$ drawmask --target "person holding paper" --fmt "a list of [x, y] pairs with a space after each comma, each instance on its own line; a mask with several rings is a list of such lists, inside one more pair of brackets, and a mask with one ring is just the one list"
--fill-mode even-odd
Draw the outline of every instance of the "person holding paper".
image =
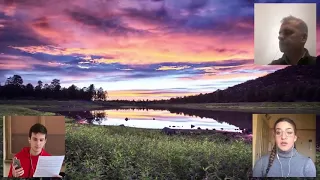
[[[16, 154], [14, 158], [18, 159], [20, 162], [20, 168], [15, 164], [13, 163], [11, 164], [9, 173], [8, 178], [12, 177], [29, 178], [33, 177], [34, 173], [35, 173], [39, 157], [40, 156], [52, 156], [47, 152], [43, 149], [43, 148], [46, 143], [47, 139], [47, 130], [45, 126], [39, 123], [37, 123], [32, 126], [29, 131], [29, 136], [28, 140], [30, 145], [30, 147], [24, 147], [20, 152]], [[54, 177], [60, 177], [61, 179], [61, 176], [57, 175]]]

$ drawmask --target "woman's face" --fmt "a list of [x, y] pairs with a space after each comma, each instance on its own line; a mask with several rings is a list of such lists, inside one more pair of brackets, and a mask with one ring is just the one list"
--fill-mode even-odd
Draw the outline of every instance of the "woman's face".
[[297, 137], [294, 131], [294, 127], [289, 123], [284, 121], [278, 123], [275, 128], [275, 141], [277, 146], [280, 150], [285, 151], [291, 150], [291, 149], [294, 145], [295, 140], [296, 142]]

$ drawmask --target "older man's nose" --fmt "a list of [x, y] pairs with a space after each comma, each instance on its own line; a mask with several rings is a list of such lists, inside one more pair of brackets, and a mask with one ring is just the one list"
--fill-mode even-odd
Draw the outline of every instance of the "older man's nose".
[[278, 39], [281, 41], [285, 40], [284, 39], [283, 35], [281, 34], [279, 34]]

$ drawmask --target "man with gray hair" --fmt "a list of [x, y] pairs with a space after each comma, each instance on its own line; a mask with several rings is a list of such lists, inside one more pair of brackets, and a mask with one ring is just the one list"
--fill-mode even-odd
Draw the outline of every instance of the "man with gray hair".
[[306, 23], [302, 20], [293, 16], [289, 16], [282, 19], [278, 38], [279, 40], [279, 45], [280, 51], [284, 53], [282, 57], [277, 60], [273, 60], [269, 65], [312, 65], [316, 64], [316, 58], [310, 55], [308, 51], [304, 46], [308, 38], [308, 28]]

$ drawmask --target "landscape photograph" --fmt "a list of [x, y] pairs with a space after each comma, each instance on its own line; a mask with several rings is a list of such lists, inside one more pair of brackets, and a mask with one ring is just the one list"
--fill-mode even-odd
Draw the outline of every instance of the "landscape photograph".
[[[313, 66], [254, 65], [254, 3], [277, 2], [303, 2], [299, 1], [249, 1], [245, 0], [233, 1], [211, 0], [78, 0], [73, 1], [41, 0], [15, 1], [9, 0], [0, 2], [0, 115], [62, 115], [66, 117], [66, 153], [65, 162], [67, 175], [72, 179], [197, 179], [205, 180], [218, 179], [248, 179], [252, 174], [252, 114], [286, 114], [299, 113], [316, 114], [320, 119], [320, 62]], [[320, 155], [319, 143], [320, 133], [317, 133], [317, 157]], [[320, 174], [320, 163], [318, 158], [316, 163], [318, 176]], [[317, 11], [317, 26], [320, 26], [320, 12]], [[320, 41], [317, 39], [317, 54], [320, 54]], [[0, 174], [4, 174], [1, 162]], [[320, 38], [320, 27], [316, 33]], [[1, 130], [3, 124], [1, 117]]]

